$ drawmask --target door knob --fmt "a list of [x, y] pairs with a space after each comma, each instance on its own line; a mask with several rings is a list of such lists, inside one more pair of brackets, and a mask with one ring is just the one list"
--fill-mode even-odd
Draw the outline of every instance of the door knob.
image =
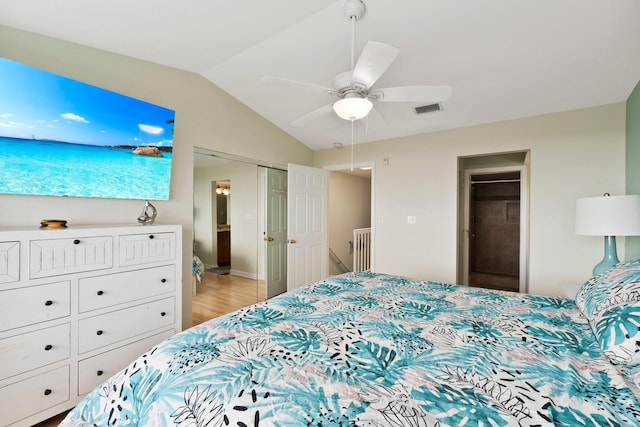
[[293, 244], [297, 243], [298, 242], [294, 239], [290, 239], [289, 238], [288, 243]]
[[274, 240], [274, 238], [270, 237], [268, 237], [267, 240], [268, 241], [270, 242]]

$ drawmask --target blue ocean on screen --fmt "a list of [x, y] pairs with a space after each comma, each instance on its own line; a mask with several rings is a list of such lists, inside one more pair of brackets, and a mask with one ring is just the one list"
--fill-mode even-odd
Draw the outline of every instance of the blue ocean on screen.
[[116, 147], [88, 145], [42, 140], [0, 137], [0, 193], [11, 194], [55, 195], [59, 196], [134, 199], [167, 200], [169, 196], [172, 152], [162, 152], [162, 157], [133, 154], [132, 147]]

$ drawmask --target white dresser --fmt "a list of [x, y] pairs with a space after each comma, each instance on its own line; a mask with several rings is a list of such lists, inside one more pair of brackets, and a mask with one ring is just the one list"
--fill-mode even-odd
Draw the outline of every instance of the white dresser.
[[74, 227], [63, 229], [0, 229], [0, 425], [32, 425], [74, 406], [83, 396], [157, 343], [181, 330], [181, 227], [172, 225], [106, 225]]

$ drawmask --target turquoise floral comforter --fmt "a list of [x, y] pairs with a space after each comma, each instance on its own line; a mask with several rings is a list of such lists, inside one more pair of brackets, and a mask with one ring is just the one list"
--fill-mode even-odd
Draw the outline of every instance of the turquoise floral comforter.
[[100, 426], [395, 426], [640, 426], [640, 404], [620, 372], [602, 354], [584, 317], [571, 300], [494, 291], [371, 273], [347, 273], [311, 285], [196, 326], [161, 343], [89, 394], [68, 416], [62, 426], [73, 426], [83, 421]]

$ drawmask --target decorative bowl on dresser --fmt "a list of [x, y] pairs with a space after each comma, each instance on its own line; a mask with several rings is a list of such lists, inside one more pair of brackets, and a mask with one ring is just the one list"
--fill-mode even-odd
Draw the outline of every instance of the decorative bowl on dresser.
[[177, 225], [106, 225], [102, 226], [82, 226], [53, 229], [0, 229], [0, 426], [29, 426], [73, 407], [84, 395], [124, 367], [132, 360], [159, 342], [181, 330], [181, 250], [182, 228]]

